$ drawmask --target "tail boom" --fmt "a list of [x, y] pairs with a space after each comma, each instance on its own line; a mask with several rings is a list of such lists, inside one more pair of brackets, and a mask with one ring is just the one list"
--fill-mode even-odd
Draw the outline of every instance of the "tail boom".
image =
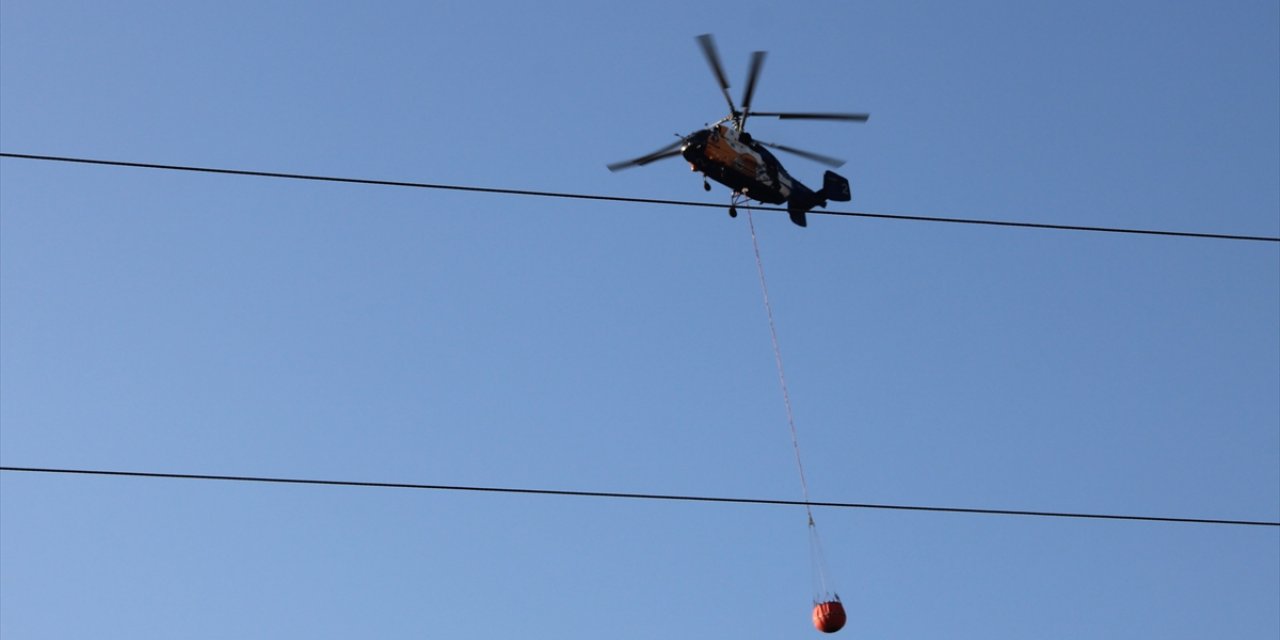
[[846, 202], [851, 199], [850, 187], [847, 179], [831, 171], [825, 171], [823, 187], [816, 192], [801, 184], [795, 183], [787, 203], [788, 213], [792, 222], [798, 226], [807, 227], [806, 213], [816, 207], [825, 207], [828, 201]]

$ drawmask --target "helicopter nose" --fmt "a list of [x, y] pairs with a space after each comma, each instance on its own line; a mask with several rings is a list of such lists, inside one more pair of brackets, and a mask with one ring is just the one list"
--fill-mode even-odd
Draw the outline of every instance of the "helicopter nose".
[[694, 133], [687, 137], [681, 148], [681, 153], [684, 158], [692, 162], [694, 158], [702, 156], [706, 141], [708, 136], [706, 131], [702, 130]]
[[702, 145], [691, 142], [686, 142], [681, 148], [681, 155], [688, 161], [693, 162], [695, 158], [702, 156]]

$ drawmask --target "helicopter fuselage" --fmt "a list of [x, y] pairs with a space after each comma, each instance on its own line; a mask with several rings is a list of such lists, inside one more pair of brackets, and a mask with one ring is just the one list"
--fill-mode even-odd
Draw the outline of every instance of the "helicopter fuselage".
[[785, 204], [797, 187], [809, 191], [791, 177], [776, 158], [747, 134], [721, 124], [690, 134], [679, 151], [694, 170], [754, 200], [771, 204]]

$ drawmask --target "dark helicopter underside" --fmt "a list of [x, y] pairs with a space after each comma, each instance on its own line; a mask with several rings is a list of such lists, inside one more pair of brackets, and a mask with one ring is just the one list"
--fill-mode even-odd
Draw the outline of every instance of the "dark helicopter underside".
[[[796, 183], [781, 167], [777, 159], [763, 149], [752, 149], [760, 158], [739, 152], [728, 145], [719, 127], [696, 132], [687, 137], [680, 149], [681, 154], [690, 164], [692, 169], [730, 188], [733, 192], [743, 194], [756, 201], [771, 204], [782, 204], [787, 201], [790, 190], [784, 187], [780, 177], [785, 176], [787, 183]], [[767, 180], [761, 178], [759, 168], [762, 164]]]
[[778, 189], [749, 178], [732, 168], [709, 161], [691, 149], [692, 153], [687, 153], [683, 156], [689, 161], [693, 170], [701, 172], [709, 178], [729, 188], [736, 193], [740, 193], [754, 200], [769, 204], [784, 204], [788, 198]]

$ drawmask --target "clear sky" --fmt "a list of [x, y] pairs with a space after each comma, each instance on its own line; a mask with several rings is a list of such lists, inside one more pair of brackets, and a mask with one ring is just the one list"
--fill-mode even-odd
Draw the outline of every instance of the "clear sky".
[[[1280, 236], [1280, 3], [1199, 2], [85, 2], [0, 0], [0, 149], [9, 152], [725, 203], [677, 159], [615, 174], [604, 165], [647, 152], [724, 115], [724, 104], [693, 38], [713, 32], [738, 96], [750, 50], [770, 50], [754, 103], [761, 110], [870, 111], [866, 125], [752, 120], [757, 137], [845, 158], [854, 200], [838, 210]], [[600, 203], [0, 160], [0, 461], [7, 465], [799, 499], [800, 492], [746, 223], [715, 209]], [[817, 500], [1280, 521], [1280, 248], [1276, 244], [813, 216], [804, 230], [774, 212], [755, 217], [812, 496]], [[0, 472], [0, 634], [6, 638], [550, 638], [811, 637], [809, 565], [803, 508], [36, 475]], [[1267, 528], [817, 509], [828, 557], [855, 638], [1276, 638], [1280, 633], [1280, 532]], [[795, 177], [817, 184], [824, 167], [782, 155]]]

